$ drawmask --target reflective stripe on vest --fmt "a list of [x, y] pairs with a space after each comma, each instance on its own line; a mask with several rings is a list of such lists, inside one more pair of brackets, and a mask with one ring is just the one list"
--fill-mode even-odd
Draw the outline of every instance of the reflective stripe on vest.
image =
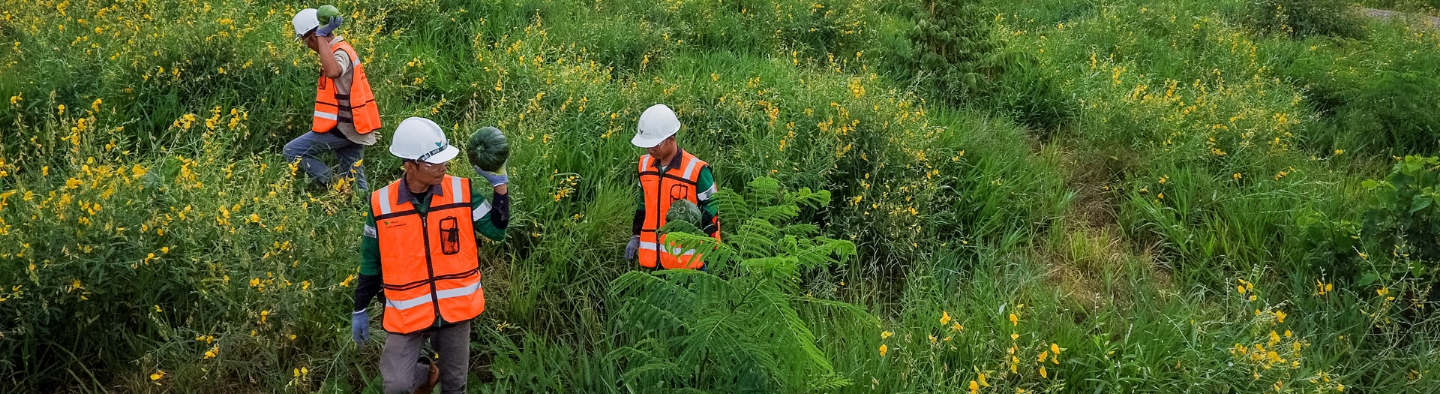
[[[656, 231], [665, 225], [665, 216], [674, 201], [682, 199], [698, 204], [700, 197], [697, 189], [700, 170], [707, 164], [682, 149], [680, 159], [684, 165], [666, 169], [663, 174], [653, 163], [656, 159], [649, 155], [642, 156], [639, 161], [640, 184], [642, 188], [645, 208], [637, 257], [642, 267], [653, 268], [659, 267], [668, 269], [683, 268], [699, 269], [704, 267], [702, 256], [693, 249], [684, 249], [666, 242]], [[713, 193], [713, 185], [711, 190], [706, 190], [706, 198]], [[718, 240], [719, 236], [718, 232], [710, 235]]]
[[[479, 281], [461, 288], [437, 291], [435, 299], [445, 299], [471, 295], [480, 290], [481, 285]], [[404, 300], [386, 300], [386, 307], [400, 310], [406, 310], [417, 306], [429, 304], [432, 298], [428, 295]]]
[[478, 254], [473, 225], [469, 179], [447, 176], [440, 183], [440, 193], [430, 197], [428, 212], [421, 214], [411, 201], [399, 201], [401, 188], [406, 186], [400, 181], [393, 182], [371, 194], [371, 208], [376, 221], [375, 230], [380, 249], [382, 278], [386, 301], [383, 317], [384, 328], [391, 333], [411, 333], [444, 324], [470, 320], [484, 311], [484, 297], [478, 265]]
[[[351, 88], [349, 94], [342, 94], [333, 80], [322, 75], [319, 77], [312, 121], [312, 132], [323, 133], [332, 130], [342, 121], [353, 124], [357, 133], [366, 134], [381, 127], [379, 112], [375, 104], [374, 96], [360, 60], [353, 48], [345, 40], [332, 43], [332, 50], [346, 52], [351, 60]], [[346, 118], [339, 116], [342, 107], [350, 111], [350, 117]]]

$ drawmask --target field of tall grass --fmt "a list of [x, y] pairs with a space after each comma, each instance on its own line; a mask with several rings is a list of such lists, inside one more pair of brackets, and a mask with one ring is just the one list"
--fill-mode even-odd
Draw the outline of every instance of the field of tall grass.
[[[478, 127], [496, 125], [510, 136], [513, 217], [506, 240], [480, 246], [488, 309], [474, 323], [471, 392], [1283, 392], [1440, 392], [1440, 179], [1440, 33], [1412, 20], [1435, 9], [1426, 1], [1364, 2], [1418, 13], [1413, 19], [1372, 20], [1352, 11], [1359, 3], [1328, 0], [754, 1], [362, 0], [336, 4], [347, 17], [340, 34], [360, 52], [387, 127], [364, 161], [372, 187], [398, 178], [401, 164], [385, 150], [392, 127], [409, 115], [433, 118], [458, 142]], [[0, 392], [379, 392], [379, 340], [357, 347], [349, 338], [349, 321], [365, 202], [350, 191], [312, 186], [279, 152], [285, 142], [309, 129], [315, 55], [292, 38], [289, 17], [310, 4], [261, 0], [164, 1], [4, 0], [0, 27], [0, 222]], [[679, 144], [715, 167], [726, 240], [706, 272], [643, 273], [622, 257], [638, 190], [633, 169], [643, 151], [629, 144], [640, 111], [656, 102], [673, 107], [684, 124]], [[461, 164], [451, 174], [475, 176]]]

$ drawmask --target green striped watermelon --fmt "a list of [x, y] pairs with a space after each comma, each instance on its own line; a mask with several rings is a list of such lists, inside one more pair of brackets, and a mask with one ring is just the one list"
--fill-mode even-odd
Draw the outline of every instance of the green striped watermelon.
[[466, 148], [466, 152], [471, 164], [487, 171], [499, 171], [509, 158], [508, 139], [498, 128], [486, 126], [479, 129], [469, 138]]
[[687, 200], [678, 200], [671, 203], [669, 210], [666, 215], [666, 223], [678, 222], [694, 224], [698, 224], [702, 219], [702, 215], [700, 210], [697, 205]]

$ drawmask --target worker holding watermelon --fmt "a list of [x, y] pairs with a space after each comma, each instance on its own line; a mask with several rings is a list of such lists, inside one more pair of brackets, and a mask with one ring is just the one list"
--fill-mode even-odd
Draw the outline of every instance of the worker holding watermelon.
[[717, 208], [710, 202], [717, 189], [711, 169], [707, 163], [678, 147], [675, 136], [682, 126], [673, 110], [662, 104], [655, 104], [641, 114], [632, 144], [648, 151], [639, 160], [639, 178], [642, 191], [634, 217], [631, 239], [626, 249], [626, 259], [637, 260], [642, 267], [658, 269], [704, 269], [705, 265], [696, 250], [681, 248], [665, 241], [665, 237], [656, 232], [666, 224], [672, 206], [683, 200], [699, 207], [699, 215], [674, 215], [696, 221], [695, 225], [708, 235], [718, 240], [720, 236]]
[[[372, 145], [376, 142], [381, 121], [372, 90], [358, 54], [348, 42], [333, 34], [343, 20], [335, 6], [325, 5], [319, 9], [309, 8], [299, 11], [292, 19], [295, 36], [318, 55], [321, 66], [310, 130], [286, 144], [282, 152], [287, 161], [297, 162], [300, 169], [312, 179], [322, 185], [329, 186], [338, 178], [353, 178], [356, 191], [368, 191], [362, 163], [364, 147]], [[337, 177], [327, 165], [318, 159], [319, 153], [333, 151], [338, 159], [338, 169], [341, 174]]]
[[[447, 164], [460, 150], [450, 145], [441, 127], [429, 119], [414, 117], [402, 121], [394, 133], [389, 151], [403, 161], [403, 177], [371, 193], [366, 223], [363, 228], [361, 269], [352, 312], [352, 338], [360, 346], [369, 336], [368, 304], [383, 290], [383, 327], [388, 333], [381, 355], [380, 368], [385, 394], [430, 393], [438, 381], [444, 393], [464, 393], [470, 358], [470, 321], [485, 310], [485, 300], [478, 263], [478, 246], [481, 237], [503, 241], [510, 216], [507, 177], [504, 167], [508, 152], [504, 136], [495, 128], [481, 129], [481, 145], [470, 145], [471, 161], [493, 191], [492, 199], [486, 200], [484, 186], [467, 178], [447, 175]], [[428, 340], [439, 355], [439, 365], [419, 356], [420, 348]]]

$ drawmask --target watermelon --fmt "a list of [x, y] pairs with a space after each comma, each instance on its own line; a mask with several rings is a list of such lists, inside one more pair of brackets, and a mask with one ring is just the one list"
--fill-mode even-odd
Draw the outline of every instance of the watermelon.
[[317, 10], [316, 17], [321, 26], [329, 24], [332, 18], [339, 15], [338, 8], [333, 5], [322, 5]]
[[702, 215], [700, 210], [697, 205], [687, 200], [679, 200], [672, 202], [669, 210], [666, 215], [666, 223], [678, 222], [694, 224], [698, 224], [702, 219]]
[[499, 171], [509, 158], [508, 139], [498, 128], [486, 126], [479, 129], [470, 137], [466, 148], [466, 152], [471, 164], [487, 171]]

